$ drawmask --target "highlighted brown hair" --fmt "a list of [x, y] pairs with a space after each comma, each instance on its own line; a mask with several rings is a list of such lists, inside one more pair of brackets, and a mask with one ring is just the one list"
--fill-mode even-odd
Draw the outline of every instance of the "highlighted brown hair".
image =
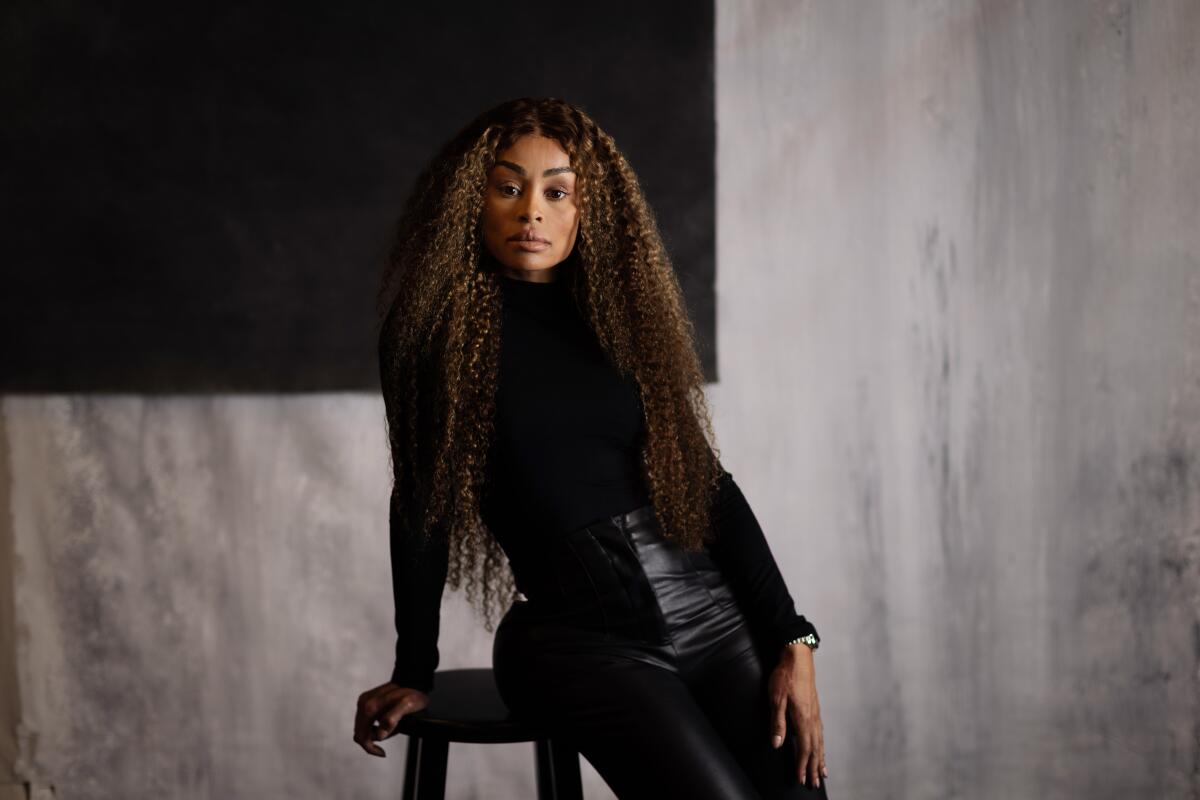
[[646, 432], [640, 447], [643, 476], [665, 536], [694, 551], [709, 537], [711, 500], [720, 468], [693, 328], [677, 278], [635, 173], [610, 135], [579, 107], [555, 98], [522, 98], [500, 104], [479, 116], [445, 144], [421, 173], [399, 219], [380, 290], [380, 364], [393, 476], [393, 501], [412, 530], [425, 537], [449, 536], [448, 585], [465, 589], [489, 631], [517, 595], [506, 557], [479, 514], [493, 422], [500, 339], [500, 289], [493, 259], [487, 257], [479, 228], [489, 171], [497, 156], [524, 134], [542, 135], [558, 142], [577, 174], [580, 226], [567, 277], [572, 295], [616, 370], [635, 380], [646, 418]]

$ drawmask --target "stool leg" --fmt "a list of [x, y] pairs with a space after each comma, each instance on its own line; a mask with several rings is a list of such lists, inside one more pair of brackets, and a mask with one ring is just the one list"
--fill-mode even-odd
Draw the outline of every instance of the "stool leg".
[[421, 737], [409, 736], [403, 794], [403, 800], [444, 800], [448, 755], [448, 742], [443, 740], [427, 740]]
[[583, 800], [578, 752], [563, 743], [550, 739], [539, 739], [535, 741], [537, 769], [537, 791], [539, 800]]

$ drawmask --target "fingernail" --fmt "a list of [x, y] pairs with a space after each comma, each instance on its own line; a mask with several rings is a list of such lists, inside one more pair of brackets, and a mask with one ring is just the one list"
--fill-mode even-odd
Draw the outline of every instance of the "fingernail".
[[777, 748], [781, 745], [782, 741], [782, 737], [776, 734], [773, 739], [773, 747]]

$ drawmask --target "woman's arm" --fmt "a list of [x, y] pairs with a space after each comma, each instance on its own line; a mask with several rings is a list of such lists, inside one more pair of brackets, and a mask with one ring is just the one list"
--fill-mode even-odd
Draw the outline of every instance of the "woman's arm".
[[385, 757], [386, 753], [377, 743], [391, 736], [403, 716], [427, 708], [435, 670], [439, 659], [437, 644], [441, 599], [446, 573], [446, 549], [442, 544], [444, 537], [436, 537], [430, 546], [422, 547], [418, 536], [410, 534], [400, 522], [404, 517], [398, 506], [397, 493], [393, 490], [390, 506], [391, 548], [396, 633], [395, 662], [390, 680], [361, 693], [357, 699], [354, 726], [354, 741], [372, 756]]
[[815, 626], [802, 615], [796, 612], [794, 601], [785, 583], [759, 524], [744, 495], [730, 473], [723, 468], [713, 503], [713, 525], [715, 537], [708, 549], [729, 583], [751, 626], [774, 651], [783, 655], [787, 642], [811, 632], [820, 641]]
[[[439, 660], [438, 642], [441, 602], [448, 571], [448, 545], [444, 530], [438, 529], [427, 543], [412, 524], [412, 516], [404, 506], [403, 492], [399, 491], [399, 471], [393, 469], [389, 509], [390, 549], [396, 639], [392, 672], [389, 680], [360, 694], [356, 703], [354, 740], [369, 754], [385, 758], [386, 753], [378, 743], [391, 736], [402, 717], [425, 708], [429, 702], [428, 694], [434, 687], [434, 676]], [[408, 424], [403, 412], [404, 382], [396, 374], [393, 362], [391, 314], [379, 334], [379, 360], [381, 385], [389, 434], [393, 425]], [[393, 468], [401, 454], [392, 452]], [[428, 424], [425, 419], [418, 419], [418, 424]]]
[[[430, 542], [423, 541], [419, 531], [414, 530], [399, 487], [399, 475], [393, 472], [389, 511], [390, 551], [396, 639], [391, 683], [425, 692], [431, 691], [440, 655], [437, 646], [440, 622], [440, 607], [448, 570], [448, 543], [443, 530], [435, 530]], [[381, 329], [378, 349], [381, 389], [389, 426], [406, 424], [404, 394], [409, 389], [395, 367], [393, 317], [398, 311], [394, 308]], [[429, 425], [429, 405], [424, 393], [418, 393], [418, 425]], [[392, 453], [393, 466], [402, 454]]]
[[803, 785], [817, 787], [828, 776], [812, 652], [805, 644], [785, 645], [791, 640], [810, 633], [820, 641], [815, 627], [802, 615], [796, 613], [794, 604], [760, 527], [746, 499], [731, 475], [723, 467], [714, 504], [715, 540], [709, 550], [730, 583], [751, 625], [778, 656], [778, 662], [771, 667], [768, 692], [772, 708], [770, 731], [772, 747], [781, 748], [787, 732], [785, 719], [790, 716], [795, 727], [798, 746], [796, 766], [798, 780]]
[[441, 604], [448, 567], [448, 547], [445, 535], [435, 535], [427, 545], [403, 523], [404, 515], [399, 507], [397, 493], [393, 491], [390, 506], [389, 519], [395, 630], [397, 635], [391, 682], [399, 686], [413, 688], [428, 692], [433, 689], [434, 675], [440, 656], [437, 645], [439, 634]]

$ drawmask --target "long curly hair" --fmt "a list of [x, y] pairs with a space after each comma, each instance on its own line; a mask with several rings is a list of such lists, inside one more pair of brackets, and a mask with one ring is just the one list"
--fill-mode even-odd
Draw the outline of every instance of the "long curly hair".
[[448, 584], [467, 593], [489, 632], [518, 594], [507, 558], [480, 515], [495, 406], [501, 326], [501, 299], [497, 262], [485, 252], [480, 226], [489, 172], [497, 156], [526, 134], [540, 135], [557, 141], [575, 169], [580, 210], [579, 232], [563, 280], [613, 366], [636, 383], [646, 422], [640, 449], [642, 474], [664, 536], [693, 552], [711, 538], [711, 505], [721, 469], [692, 325], [676, 275], [634, 171], [610, 135], [580, 108], [557, 98], [521, 98], [505, 102], [483, 113], [447, 142], [420, 173], [397, 221], [378, 296], [380, 371], [393, 476], [392, 507], [413, 536], [449, 536]]

